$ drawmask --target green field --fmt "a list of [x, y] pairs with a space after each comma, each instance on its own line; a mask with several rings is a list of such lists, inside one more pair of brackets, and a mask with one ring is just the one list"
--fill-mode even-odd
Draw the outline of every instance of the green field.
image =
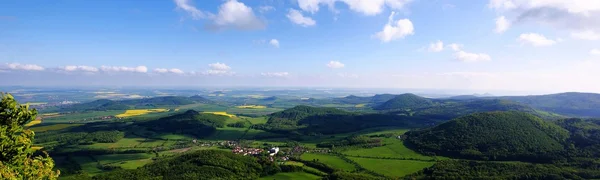
[[214, 134], [207, 138], [207, 139], [214, 140], [235, 140], [241, 138], [245, 133], [247, 129], [245, 128], [236, 128], [226, 127], [224, 128], [217, 128], [217, 130]]
[[323, 178], [309, 173], [303, 172], [290, 172], [288, 173], [278, 173], [274, 175], [269, 176], [260, 178], [260, 180], [315, 180]]
[[267, 115], [276, 112], [281, 111], [284, 109], [274, 108], [230, 108], [226, 110], [226, 111], [231, 114], [249, 114], [262, 116], [263, 115]]
[[267, 123], [268, 120], [267, 117], [259, 117], [255, 118], [244, 118], [249, 121], [251, 122], [249, 123], [256, 124], [263, 124]]
[[158, 135], [157, 137], [162, 139], [175, 140], [187, 139], [191, 139], [191, 137], [185, 135], [177, 134], [160, 134], [162, 135]]
[[64, 129], [66, 128], [78, 126], [83, 125], [81, 124], [50, 124], [52, 125], [48, 125], [34, 126], [30, 128], [29, 129], [35, 132], [39, 132], [52, 131]]
[[301, 160], [310, 161], [316, 160], [319, 162], [324, 163], [334, 168], [348, 171], [352, 171], [356, 170], [356, 167], [352, 164], [349, 163], [338, 157], [330, 155], [325, 154], [307, 153], [306, 153], [301, 156]]
[[136, 154], [115, 154], [101, 155], [93, 156], [102, 164], [112, 164], [119, 165], [119, 162], [130, 161], [134, 160], [147, 159], [151, 158], [155, 155], [151, 154], [145, 153], [138, 153]]
[[[78, 123], [85, 122], [94, 122], [89, 120], [91, 118], [95, 118], [105, 116], [113, 116], [124, 113], [126, 111], [124, 110], [111, 110], [109, 111], [97, 111], [81, 113], [65, 114], [61, 116], [56, 117], [44, 118], [43, 123], [67, 123], [74, 122]], [[96, 121], [100, 121], [98, 120], [93, 120]]]
[[362, 158], [358, 158], [350, 157], [348, 158], [357, 163], [364, 168], [386, 176], [394, 177], [396, 178], [405, 176], [416, 172], [425, 168], [433, 166], [434, 162], [417, 161], [407, 160], [400, 160], [382, 159]]
[[144, 138], [122, 138], [122, 139], [114, 143], [93, 143], [95, 144], [80, 146], [86, 148], [98, 149], [117, 148], [132, 148], [139, 145], [143, 142], [144, 142]]
[[370, 148], [353, 149], [342, 152], [344, 155], [353, 156], [365, 157], [386, 158], [406, 158], [428, 160], [433, 159], [433, 157], [427, 156], [422, 155], [406, 147], [401, 140], [394, 138], [387, 138], [383, 139], [383, 143], [387, 145], [383, 146]]
[[97, 167], [98, 164], [91, 158], [87, 156], [74, 156], [73, 159], [81, 166], [82, 170], [86, 172], [88, 174], [92, 175], [103, 172], [102, 171], [102, 170]]

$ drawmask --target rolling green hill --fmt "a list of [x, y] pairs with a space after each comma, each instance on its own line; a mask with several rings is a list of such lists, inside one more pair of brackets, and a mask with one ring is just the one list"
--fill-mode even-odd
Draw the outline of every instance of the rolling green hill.
[[387, 101], [380, 105], [375, 107], [376, 110], [399, 110], [416, 109], [425, 107], [429, 107], [434, 105], [433, 101], [427, 98], [421, 97], [414, 94], [406, 93], [408, 94], [405, 94], [399, 95]]
[[521, 103], [532, 107], [538, 109], [551, 112], [557, 113], [563, 115], [581, 117], [600, 117], [600, 94], [590, 93], [582, 93], [570, 92], [568, 93], [552, 94], [548, 95], [526, 96], [516, 96], [498, 97], [496, 98], [509, 100]]
[[91, 111], [121, 110], [134, 109], [154, 108], [161, 107], [168, 107], [184, 105], [192, 104], [197, 103], [214, 103], [207, 99], [200, 96], [185, 97], [179, 96], [162, 96], [164, 97], [159, 97], [139, 99], [135, 99], [116, 101], [105, 99], [95, 100], [95, 101], [67, 106], [61, 108], [60, 111], [63, 112]]
[[435, 127], [423, 130], [409, 132], [406, 134], [408, 143], [412, 145], [418, 151], [428, 154], [432, 154], [473, 159], [507, 160], [538, 161], [542, 161], [549, 160], [554, 154], [564, 152], [563, 144], [569, 136], [568, 131], [552, 123], [546, 122], [539, 118], [526, 113], [513, 111], [511, 112], [495, 112], [477, 113], [459, 118], [439, 125]]
[[173, 157], [161, 159], [134, 170], [119, 170], [106, 173], [95, 176], [94, 179], [182, 179], [238, 179], [242, 177], [245, 179], [258, 179], [264, 172], [263, 168], [254, 157], [236, 155], [229, 152], [217, 150], [201, 150]]

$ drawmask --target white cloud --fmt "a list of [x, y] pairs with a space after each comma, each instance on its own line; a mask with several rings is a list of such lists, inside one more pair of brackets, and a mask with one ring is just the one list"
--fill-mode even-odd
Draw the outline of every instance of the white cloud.
[[331, 61], [325, 65], [328, 67], [334, 69], [342, 68], [346, 66], [342, 63], [338, 61]]
[[588, 30], [583, 30], [585, 31], [572, 32], [571, 35], [573, 38], [587, 40], [600, 40], [600, 33], [594, 32], [596, 31]]
[[207, 65], [211, 68], [203, 73], [203, 74], [210, 75], [231, 75], [235, 73], [233, 72], [231, 72], [231, 67], [223, 63], [217, 62], [218, 63], [214, 63]]
[[101, 66], [100, 69], [101, 71], [108, 72], [129, 72], [146, 73], [148, 70], [149, 69], [145, 66], [130, 67], [118, 66]]
[[501, 16], [497, 18], [495, 24], [496, 22], [496, 26], [495, 31], [497, 33], [502, 33], [509, 29], [510, 25], [511, 25], [509, 21], [507, 20], [505, 16]]
[[271, 11], [275, 11], [275, 8], [272, 6], [260, 6], [258, 9], [259, 12], [261, 13], [265, 13]]
[[289, 73], [287, 72], [268, 72], [264, 73], [261, 73], [261, 76], [270, 77], [288, 77], [289, 75]]
[[453, 43], [448, 45], [446, 45], [454, 51], [460, 51], [463, 46], [462, 44]]
[[278, 40], [276, 39], [272, 39], [269, 41], [269, 45], [270, 44], [275, 47], [278, 48], [280, 47], [280, 44]]
[[243, 30], [250, 30], [263, 29], [266, 27], [266, 23], [256, 17], [251, 7], [246, 6], [244, 3], [239, 2], [236, 0], [228, 0], [221, 4], [218, 11], [216, 15], [209, 12], [205, 12], [196, 8], [193, 4], [191, 0], [174, 0], [178, 9], [180, 9], [188, 13], [192, 18], [196, 20], [203, 19], [209, 19], [213, 21], [208, 27], [210, 29], [214, 29], [218, 30], [231, 28]]
[[471, 53], [460, 50], [454, 54], [454, 58], [457, 60], [464, 62], [473, 62], [490, 61], [491, 59], [491, 58], [488, 54], [480, 53]]
[[414, 33], [414, 28], [412, 22], [408, 19], [401, 19], [397, 21], [395, 21], [395, 23], [393, 18], [396, 12], [392, 12], [388, 19], [388, 23], [384, 26], [383, 30], [375, 34], [374, 37], [379, 39], [383, 42], [389, 42], [395, 40], [404, 38], [406, 36], [415, 34]]
[[589, 53], [592, 55], [600, 55], [600, 49], [592, 49], [592, 51], [591, 49]]
[[600, 21], [597, 20], [600, 15], [600, 1], [596, 0], [490, 0], [488, 6], [500, 13], [510, 15], [510, 17], [514, 17], [511, 22], [515, 24], [536, 23], [535, 24], [570, 30], [576, 32], [587, 30], [600, 31]]
[[219, 29], [231, 27], [232, 28], [246, 30], [263, 29], [267, 25], [261, 20], [256, 17], [252, 9], [244, 4], [235, 0], [229, 0], [223, 4], [219, 7], [219, 11], [214, 20], [214, 25]]
[[209, 67], [214, 70], [218, 70], [227, 71], [231, 69], [231, 67], [223, 63], [217, 62], [218, 63], [209, 64]]
[[287, 15], [286, 15], [289, 20], [294, 23], [300, 25], [304, 27], [313, 26], [317, 23], [312, 19], [313, 18], [303, 16], [301, 12], [297, 10], [293, 9], [289, 9], [289, 11]]
[[554, 40], [549, 39], [542, 35], [534, 33], [524, 33], [526, 34], [521, 34], [517, 40], [518, 41], [523, 44], [529, 44], [536, 47], [545, 46], [550, 46], [555, 44], [558, 43]]
[[321, 4], [327, 5], [331, 9], [335, 11], [334, 6], [336, 2], [340, 2], [344, 3], [348, 6], [350, 10], [361, 13], [365, 15], [376, 15], [381, 13], [386, 7], [393, 10], [399, 10], [403, 8], [407, 4], [413, 0], [297, 0], [300, 8], [304, 11], [314, 13], [318, 11]]
[[182, 10], [186, 12], [194, 19], [201, 19], [208, 18], [214, 15], [204, 12], [196, 8], [193, 3], [192, 0], [174, 0], [174, 1], [176, 4], [177, 9], [178, 9]]
[[17, 70], [34, 71], [43, 71], [45, 68], [41, 66], [33, 64], [25, 64], [13, 63], [10, 63], [6, 64], [7, 68], [13, 70]]
[[169, 73], [180, 74], [184, 74], [185, 72], [179, 69], [175, 68], [170, 69], [162, 68], [158, 68], [154, 69], [154, 72], [159, 73]]
[[440, 52], [444, 50], [444, 45], [442, 41], [438, 40], [437, 42], [433, 43], [430, 44], [428, 50], [430, 52]]
[[60, 69], [63, 69], [61, 70], [68, 71], [77, 71], [94, 72], [98, 72], [99, 70], [98, 68], [89, 66], [66, 66]]

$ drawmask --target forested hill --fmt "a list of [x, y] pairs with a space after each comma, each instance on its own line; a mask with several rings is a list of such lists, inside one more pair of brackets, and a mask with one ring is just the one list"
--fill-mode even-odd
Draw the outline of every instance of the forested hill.
[[418, 151], [424, 153], [471, 159], [498, 160], [543, 161], [547, 161], [551, 160], [558, 154], [564, 153], [564, 145], [569, 137], [568, 131], [552, 123], [544, 121], [536, 116], [521, 112], [509, 111], [511, 112], [495, 112], [477, 113], [459, 118], [439, 125], [435, 127], [423, 130], [409, 132], [406, 134], [408, 143]]
[[67, 106], [61, 108], [60, 111], [64, 112], [75, 111], [94, 111], [117, 110], [122, 110], [140, 108], [145, 108], [168, 107], [177, 106], [198, 103], [214, 103], [207, 99], [200, 96], [185, 97], [179, 96], [164, 96], [162, 97], [158, 97], [139, 99], [122, 100], [118, 101], [111, 100], [105, 99], [95, 100], [95, 101]]
[[414, 127], [420, 124], [432, 123], [430, 121], [418, 117], [400, 116], [393, 114], [372, 114], [374, 113], [365, 114], [349, 112], [333, 108], [314, 107], [306, 106], [296, 106], [296, 107], [279, 112], [270, 115], [267, 124], [255, 127], [265, 130], [286, 133], [297, 134], [295, 133], [308, 134], [314, 133], [321, 134], [330, 134], [351, 132], [373, 127], [389, 126], [404, 127]]
[[525, 96], [514, 96], [498, 97], [496, 98], [509, 100], [521, 103], [532, 107], [538, 109], [551, 112], [557, 113], [562, 115], [580, 117], [600, 117], [600, 94], [590, 93], [582, 93], [570, 92], [568, 93], [553, 94], [547, 95]]
[[356, 96], [352, 95], [341, 98], [334, 98], [334, 102], [352, 104], [370, 104], [377, 105], [385, 102], [396, 97], [398, 95], [388, 94], [379, 94], [369, 97], [364, 97]]
[[377, 110], [399, 110], [414, 109], [433, 106], [434, 104], [432, 100], [412, 94], [408, 93], [409, 94], [405, 94], [399, 95], [391, 99], [376, 107], [374, 108]]

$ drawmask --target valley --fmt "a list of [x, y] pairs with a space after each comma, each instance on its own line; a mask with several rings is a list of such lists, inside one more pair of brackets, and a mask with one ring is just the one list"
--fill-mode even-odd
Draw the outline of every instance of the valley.
[[[561, 103], [539, 105], [549, 98], [533, 101], [526, 97], [528, 104], [514, 97], [450, 98], [428, 98], [413, 94], [380, 94], [369, 96], [322, 97], [317, 99], [301, 99], [307, 95], [293, 97], [269, 93], [244, 92], [218, 93], [220, 96], [209, 96], [215, 92], [186, 93], [131, 99], [91, 99], [80, 103], [51, 106], [36, 104], [30, 106], [40, 108], [37, 120], [28, 123], [26, 128], [35, 132], [36, 153], [47, 152], [54, 160], [61, 179], [130, 179], [134, 176], [143, 179], [155, 177], [168, 179], [185, 177], [220, 178], [245, 177], [253, 179], [419, 179], [468, 177], [477, 179], [494, 176], [509, 178], [564, 178], [579, 179], [600, 178], [600, 164], [595, 159], [600, 157], [599, 121], [593, 119], [588, 111], [565, 111], [566, 107], [547, 108]], [[594, 107], [588, 104], [599, 103], [594, 101], [581, 106]], [[16, 99], [24, 98], [17, 93]], [[36, 100], [36, 96], [26, 98]]]

